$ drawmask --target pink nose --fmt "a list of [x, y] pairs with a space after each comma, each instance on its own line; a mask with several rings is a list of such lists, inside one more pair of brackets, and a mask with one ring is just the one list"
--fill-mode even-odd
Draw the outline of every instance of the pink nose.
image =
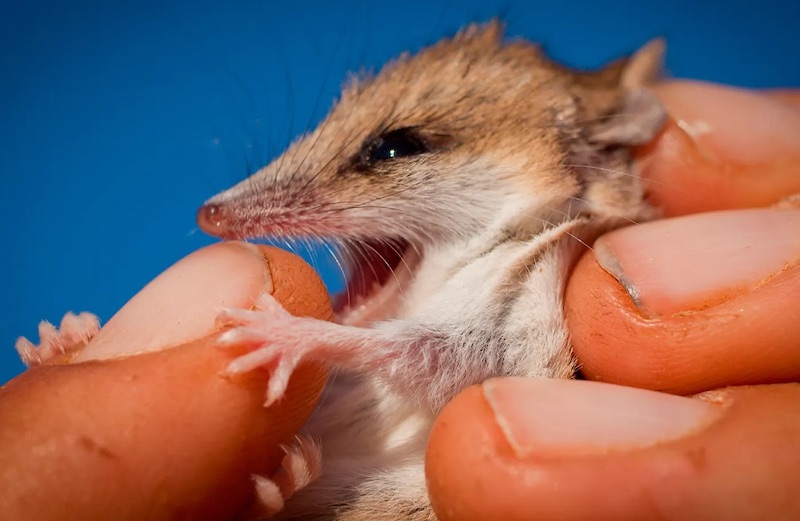
[[229, 216], [224, 206], [217, 204], [204, 204], [198, 211], [196, 220], [201, 230], [210, 235], [223, 238], [228, 236], [230, 232], [229, 225]]

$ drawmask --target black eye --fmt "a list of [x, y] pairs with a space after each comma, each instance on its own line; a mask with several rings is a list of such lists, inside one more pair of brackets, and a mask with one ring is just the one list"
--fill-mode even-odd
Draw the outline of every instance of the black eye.
[[419, 137], [412, 128], [402, 128], [384, 134], [376, 139], [367, 146], [362, 156], [363, 160], [368, 164], [373, 164], [382, 161], [421, 154], [429, 151], [426, 145]]

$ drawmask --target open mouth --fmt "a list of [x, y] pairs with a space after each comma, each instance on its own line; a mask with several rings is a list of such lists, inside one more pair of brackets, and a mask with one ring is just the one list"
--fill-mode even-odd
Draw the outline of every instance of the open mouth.
[[366, 327], [375, 322], [390, 318], [400, 312], [403, 296], [420, 262], [420, 256], [416, 248], [412, 247], [407, 241], [397, 240], [391, 242], [381, 241], [363, 241], [347, 248], [350, 265], [345, 290], [333, 298], [335, 322], [345, 325], [360, 327]]

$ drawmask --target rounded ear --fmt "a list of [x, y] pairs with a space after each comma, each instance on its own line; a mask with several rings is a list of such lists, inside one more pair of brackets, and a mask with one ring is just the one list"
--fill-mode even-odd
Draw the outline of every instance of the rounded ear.
[[647, 143], [655, 137], [666, 121], [667, 115], [659, 100], [645, 87], [658, 79], [662, 75], [665, 50], [664, 39], [658, 38], [649, 42], [626, 60], [612, 65], [620, 73], [617, 87], [621, 92], [616, 106], [604, 121], [593, 128], [589, 136], [589, 142], [600, 145], [638, 145]]
[[620, 86], [627, 89], [634, 89], [642, 87], [655, 82], [661, 77], [664, 67], [664, 58], [666, 50], [665, 40], [662, 38], [655, 38], [644, 45], [629, 58], [625, 61], [620, 80]]
[[651, 92], [642, 87], [631, 90], [624, 90], [622, 94], [622, 100], [615, 113], [608, 116], [605, 121], [593, 127], [588, 138], [589, 143], [605, 146], [616, 145], [641, 145], [650, 142], [658, 133], [666, 122], [667, 114], [658, 98]]

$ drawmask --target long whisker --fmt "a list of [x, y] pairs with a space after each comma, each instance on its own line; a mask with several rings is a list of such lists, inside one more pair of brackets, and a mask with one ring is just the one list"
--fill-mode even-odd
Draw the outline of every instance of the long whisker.
[[[346, 136], [344, 144], [333, 154], [331, 156], [327, 162], [320, 167], [314, 175], [309, 177], [305, 183], [298, 191], [303, 196], [307, 195], [310, 186], [331, 164], [341, 156], [343, 152], [349, 148], [360, 136], [360, 132], [356, 128], [352, 128], [349, 134]], [[345, 125], [351, 114], [349, 113], [346, 118]]]
[[[331, 76], [336, 57], [341, 49], [344, 38], [348, 31], [343, 31], [337, 40], [331, 57], [325, 70], [322, 81], [307, 122], [305, 129], [305, 133], [309, 132], [321, 102], [325, 88]], [[289, 183], [292, 184], [311, 152], [315, 147], [317, 142], [322, 136], [330, 120], [326, 119], [321, 126], [317, 133], [317, 136], [308, 149], [300, 161], [298, 165], [294, 167], [289, 179]], [[296, 159], [293, 155], [293, 160]]]
[[[399, 251], [397, 247], [394, 242], [390, 239], [383, 239], [382, 242], [388, 246], [397, 256], [402, 264], [409, 273], [411, 272], [411, 268], [408, 264], [405, 259], [404, 251]], [[398, 281], [398, 287], [400, 287], [401, 294], [404, 292]], [[394, 273], [394, 270], [391, 271]], [[397, 280], [397, 277], [394, 278]]]
[[[326, 241], [322, 241], [322, 244], [327, 250], [337, 266], [340, 273], [345, 284], [345, 292], [347, 299], [347, 308], [351, 307], [352, 301], [350, 287], [348, 283], [348, 276], [343, 264], [339, 258], [339, 255], [342, 249], [338, 250], [334, 248]], [[343, 251], [348, 252], [347, 248], [343, 248]]]
[[[363, 242], [362, 245], [368, 248], [374, 252], [388, 269], [391, 274], [395, 280], [397, 285], [400, 290], [401, 295], [404, 295], [401, 285], [394, 268], [390, 262], [375, 248], [367, 242]], [[371, 263], [369, 263], [374, 273], [375, 271], [373, 267]], [[378, 281], [378, 276], [376, 272], [375, 276]]]
[[591, 246], [583, 240], [578, 237], [572, 233], [568, 231], [565, 231], [565, 234], [572, 238], [584, 246], [588, 249], [592, 251], [594, 251], [592, 246]]

